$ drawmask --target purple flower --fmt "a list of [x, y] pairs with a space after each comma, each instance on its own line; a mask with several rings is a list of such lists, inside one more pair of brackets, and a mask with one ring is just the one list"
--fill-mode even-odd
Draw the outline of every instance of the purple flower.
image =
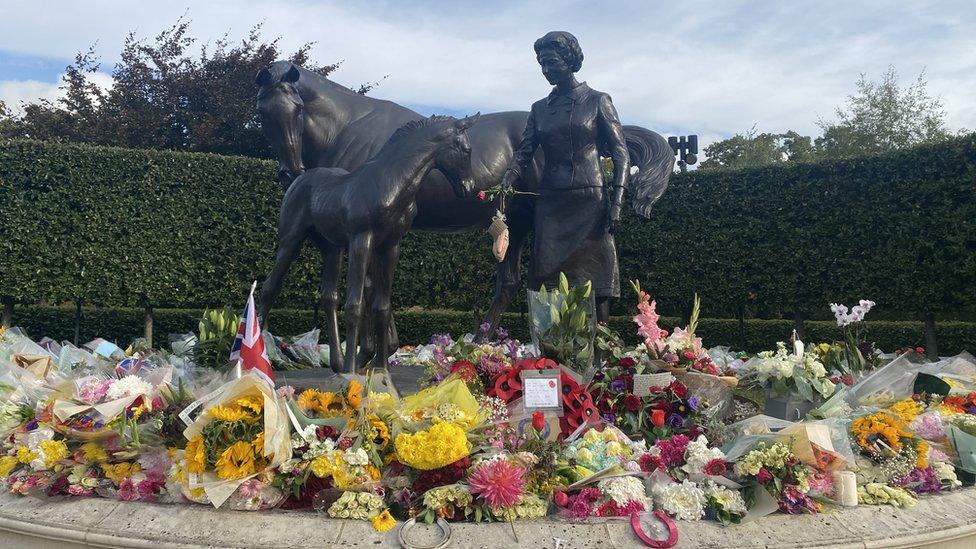
[[500, 326], [496, 328], [496, 337], [500, 340], [505, 340], [509, 338], [509, 332], [505, 329]]
[[605, 374], [601, 371], [596, 371], [593, 376], [593, 380], [596, 381], [601, 381], [605, 378]]
[[697, 396], [691, 396], [687, 401], [688, 406], [691, 410], [696, 411], [699, 409], [700, 402]]
[[615, 393], [623, 393], [626, 389], [626, 385], [624, 381], [620, 379], [616, 379], [610, 383], [610, 390]]
[[677, 363], [678, 361], [678, 355], [672, 352], [668, 352], [670, 353], [667, 353], [662, 357], [665, 362], [672, 363]]
[[430, 338], [430, 343], [438, 347], [445, 347], [450, 345], [454, 342], [449, 334], [435, 334]]
[[603, 413], [602, 417], [608, 424], [613, 425], [615, 424], [616, 418], [615, 414], [611, 413]]
[[26, 428], [27, 431], [31, 431], [35, 430], [38, 426], [39, 424], [37, 419], [33, 419], [27, 423]]
[[675, 429], [683, 427], [684, 423], [684, 419], [680, 415], [676, 413], [672, 413], [667, 420], [667, 425], [670, 427]]
[[486, 321], [482, 323], [479, 327], [479, 332], [487, 334], [491, 328], [491, 323]]
[[896, 480], [895, 484], [908, 489], [916, 493], [937, 493], [941, 492], [942, 487], [934, 469], [930, 467], [923, 469], [916, 468], [900, 479]]

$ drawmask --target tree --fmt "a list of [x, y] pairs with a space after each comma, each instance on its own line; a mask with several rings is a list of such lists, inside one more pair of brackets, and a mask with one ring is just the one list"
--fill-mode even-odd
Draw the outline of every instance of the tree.
[[782, 134], [766, 133], [757, 133], [755, 125], [750, 131], [727, 139], [715, 142], [704, 148], [706, 159], [700, 164], [699, 169], [738, 168], [776, 164], [794, 161], [810, 160], [814, 155], [811, 138], [791, 131]]
[[912, 85], [904, 88], [899, 86], [897, 72], [890, 66], [878, 82], [867, 81], [865, 74], [861, 74], [856, 84], [856, 92], [848, 97], [847, 105], [835, 109], [836, 123], [819, 119], [818, 124], [824, 134], [816, 140], [816, 148], [829, 157], [840, 157], [887, 151], [945, 140], [952, 135], [946, 126], [945, 115], [941, 99], [928, 96], [923, 70]]
[[[15, 115], [0, 109], [0, 136], [87, 142], [135, 148], [171, 149], [273, 158], [274, 153], [262, 134], [255, 106], [254, 76], [262, 68], [283, 57], [277, 39], [267, 42], [260, 38], [261, 25], [256, 25], [241, 42], [232, 45], [226, 36], [211, 44], [202, 44], [195, 56], [191, 49], [196, 40], [189, 36], [190, 21], [182, 16], [173, 26], [163, 31], [151, 42], [140, 40], [131, 32], [126, 39], [119, 61], [112, 70], [112, 86], [106, 90], [96, 85], [90, 77], [100, 66], [94, 48], [77, 55], [73, 64], [67, 67], [62, 84], [63, 95], [55, 101], [43, 100], [23, 106], [23, 114]], [[325, 75], [335, 70], [339, 64], [317, 65], [308, 59], [312, 43], [306, 43], [288, 57], [293, 62]], [[360, 85], [360, 93], [366, 93], [376, 83]]]

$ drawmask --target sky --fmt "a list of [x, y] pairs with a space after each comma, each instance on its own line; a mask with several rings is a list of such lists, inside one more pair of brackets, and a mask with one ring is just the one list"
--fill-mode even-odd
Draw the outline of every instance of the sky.
[[[191, 35], [204, 42], [222, 38], [241, 39], [253, 25], [263, 21], [265, 38], [280, 37], [284, 52], [314, 40], [313, 59], [319, 63], [344, 62], [332, 78], [351, 87], [381, 79], [381, 84], [370, 95], [403, 103], [425, 114], [460, 114], [526, 109], [550, 90], [536, 64], [531, 43], [549, 30], [567, 30], [578, 36], [585, 58], [578, 78], [611, 95], [623, 122], [645, 126], [665, 135], [699, 134], [702, 145], [755, 128], [759, 131], [818, 134], [817, 118], [833, 119], [835, 107], [844, 103], [860, 73], [876, 80], [893, 64], [906, 86], [924, 69], [929, 93], [943, 100], [950, 129], [976, 129], [976, 4], [975, 0], [833, 1], [661, 1], [439, 1], [228, 0], [147, 2], [130, 0], [38, 1], [0, 0], [0, 99], [15, 109], [24, 101], [58, 97], [58, 80], [75, 54], [95, 44], [105, 70], [110, 72], [128, 32], [150, 39], [185, 14], [192, 21]], [[99, 85], [111, 85], [108, 73], [94, 76]]]

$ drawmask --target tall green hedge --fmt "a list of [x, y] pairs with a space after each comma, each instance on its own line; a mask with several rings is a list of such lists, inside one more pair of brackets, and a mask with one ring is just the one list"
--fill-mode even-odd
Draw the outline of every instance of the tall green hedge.
[[[741, 322], [731, 319], [706, 319], [701, 320], [697, 331], [708, 347], [723, 345], [752, 352], [774, 348], [776, 342], [787, 340], [794, 326], [793, 321], [752, 319]], [[433, 333], [448, 333], [458, 336], [471, 331], [479, 319], [471, 312], [414, 309], [395, 312], [401, 344], [425, 344]], [[124, 346], [143, 334], [143, 310], [132, 308], [84, 308], [80, 328], [80, 342], [85, 342], [97, 337], [103, 337]], [[47, 336], [59, 341], [72, 340], [74, 336], [74, 307], [15, 307], [12, 324], [23, 328], [33, 338]], [[874, 342], [882, 349], [889, 352], [900, 347], [924, 345], [922, 323], [907, 321], [867, 321], [864, 326], [866, 339]], [[195, 331], [202, 309], [159, 309], [154, 311], [154, 345], [166, 346], [168, 334], [183, 334]], [[976, 350], [976, 322], [941, 322], [937, 328], [940, 354], [947, 355]], [[279, 309], [271, 312], [271, 330], [277, 335], [297, 335], [316, 327], [310, 310]], [[842, 334], [834, 321], [806, 321], [804, 325], [808, 342], [840, 341]], [[501, 323], [513, 336], [525, 341], [530, 340], [526, 316], [516, 313], [506, 313]], [[616, 316], [609, 323], [631, 344], [638, 344], [635, 327], [630, 316]], [[663, 317], [659, 324], [668, 329], [680, 323], [679, 318]], [[321, 319], [319, 328], [325, 330]]]
[[[823, 318], [827, 302], [869, 298], [879, 303], [877, 314], [887, 317], [917, 318], [920, 312], [934, 312], [941, 318], [970, 318], [976, 314], [976, 134], [935, 145], [888, 155], [792, 166], [677, 174], [649, 220], [628, 214], [617, 237], [623, 279], [640, 278], [666, 314], [682, 314], [695, 291], [703, 296], [703, 316], [789, 318], [793, 313]], [[273, 163], [249, 158], [15, 140], [0, 143], [0, 294], [23, 304], [75, 301], [106, 306], [201, 307], [240, 304], [251, 280], [262, 280], [272, 264], [277, 210], [282, 194]], [[395, 288], [395, 306], [479, 310], [488, 306], [493, 286], [494, 265], [485, 233], [442, 235], [411, 233], [404, 243]], [[308, 308], [316, 297], [318, 255], [309, 248], [294, 267], [280, 301], [282, 307]], [[627, 294], [617, 305], [618, 314], [627, 314], [633, 299]]]

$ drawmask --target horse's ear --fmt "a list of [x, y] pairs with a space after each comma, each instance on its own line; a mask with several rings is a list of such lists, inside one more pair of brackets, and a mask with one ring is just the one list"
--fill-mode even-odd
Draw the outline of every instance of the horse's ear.
[[475, 124], [480, 118], [481, 114], [479, 112], [474, 115], [467, 117], [463, 118], [456, 123], [456, 127], [459, 132], [466, 130]]
[[291, 65], [290, 69], [282, 76], [281, 81], [284, 82], [294, 83], [299, 80], [300, 74], [297, 68], [293, 65]]
[[257, 74], [255, 78], [255, 84], [262, 87], [270, 84], [272, 80], [272, 76], [270, 72], [267, 68], [262, 68]]

